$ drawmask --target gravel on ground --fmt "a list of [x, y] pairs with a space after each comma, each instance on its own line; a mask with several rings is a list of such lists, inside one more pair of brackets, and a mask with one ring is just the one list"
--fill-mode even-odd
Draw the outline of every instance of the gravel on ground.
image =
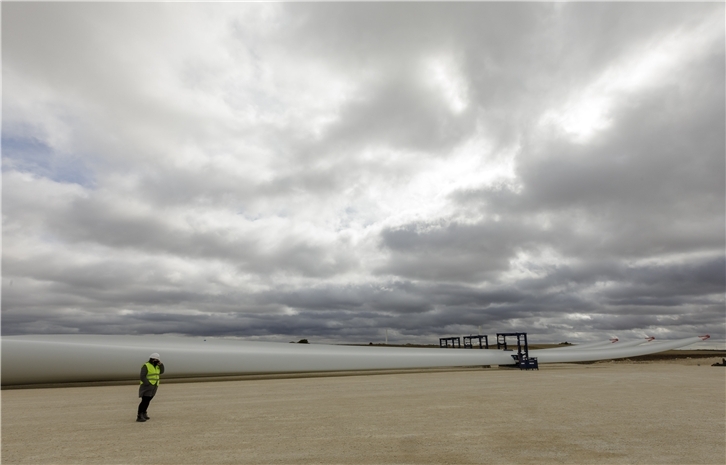
[[616, 362], [545, 365], [538, 371], [493, 368], [354, 376], [162, 384], [149, 410], [150, 421], [136, 423], [137, 385], [2, 390], [2, 464], [270, 464], [274, 463], [397, 464], [531, 464], [569, 463], [586, 464], [724, 464], [726, 455], [726, 368], [709, 366], [721, 358], [638, 363]]

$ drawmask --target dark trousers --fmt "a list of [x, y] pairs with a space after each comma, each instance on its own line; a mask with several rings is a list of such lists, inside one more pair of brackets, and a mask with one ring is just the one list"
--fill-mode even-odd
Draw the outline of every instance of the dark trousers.
[[153, 396], [143, 396], [138, 408], [138, 414], [145, 413], [146, 413], [148, 408], [149, 404], [153, 398]]

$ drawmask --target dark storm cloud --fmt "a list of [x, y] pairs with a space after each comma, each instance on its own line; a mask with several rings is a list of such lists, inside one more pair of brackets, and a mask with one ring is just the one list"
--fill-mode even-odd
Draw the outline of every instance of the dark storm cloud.
[[540, 341], [603, 339], [608, 336], [674, 338], [706, 332], [725, 339], [726, 238], [724, 5], [704, 3], [466, 3], [101, 4], [9, 3], [3, 7], [3, 334], [74, 332], [114, 334], [166, 333], [290, 340], [307, 337], [315, 341], [381, 342], [387, 329], [394, 342], [434, 342], [439, 335], [524, 330]]

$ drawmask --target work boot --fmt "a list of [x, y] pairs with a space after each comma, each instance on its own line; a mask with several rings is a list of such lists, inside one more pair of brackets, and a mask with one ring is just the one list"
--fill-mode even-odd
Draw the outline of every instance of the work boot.
[[138, 414], [137, 417], [136, 421], [139, 422], [145, 422], [146, 420], [143, 416], [142, 414]]
[[150, 420], [150, 418], [147, 414], [147, 412], [144, 412], [140, 415], [146, 420]]

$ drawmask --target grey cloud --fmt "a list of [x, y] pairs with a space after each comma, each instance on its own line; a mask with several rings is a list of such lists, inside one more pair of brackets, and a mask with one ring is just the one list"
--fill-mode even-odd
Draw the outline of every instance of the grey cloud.
[[451, 223], [443, 226], [414, 224], [401, 228], [384, 230], [381, 235], [382, 246], [391, 252], [388, 264], [378, 272], [420, 279], [428, 279], [448, 281], [477, 281], [493, 279], [499, 273], [509, 268], [509, 261], [518, 250], [527, 247], [530, 235], [521, 224], [490, 222], [484, 222], [474, 225]]
[[429, 49], [442, 43], [446, 46], [458, 45], [473, 35], [492, 42], [501, 37], [500, 42], [491, 44], [496, 48], [506, 50], [512, 43], [519, 44], [519, 33], [509, 36], [508, 32], [527, 30], [536, 24], [541, 13], [551, 9], [546, 5], [525, 6], [514, 4], [465, 4], [447, 5], [440, 3], [429, 3], [412, 8], [402, 4], [384, 4], [360, 3], [353, 5], [288, 5], [289, 9], [301, 18], [299, 22], [300, 31], [307, 34], [306, 40], [314, 50], [324, 52], [329, 56], [354, 63], [362, 57], [410, 56], [413, 51]]
[[348, 269], [354, 265], [353, 259], [343, 251], [331, 251], [304, 239], [291, 237], [265, 253], [257, 242], [263, 238], [245, 236], [230, 230], [199, 231], [192, 224], [185, 228], [173, 225], [154, 213], [146, 212], [137, 212], [131, 209], [119, 209], [117, 203], [102, 200], [98, 197], [78, 198], [67, 209], [54, 212], [46, 216], [47, 224], [43, 225], [47, 232], [64, 241], [100, 244], [109, 247], [142, 251], [153, 254], [169, 254], [185, 257], [228, 261], [241, 269], [251, 269], [261, 273], [273, 273], [280, 270], [309, 275], [328, 275]]
[[706, 299], [710, 296], [717, 296], [721, 294], [726, 280], [726, 262], [722, 256], [693, 263], [679, 263], [669, 266], [662, 266], [644, 267], [626, 270], [620, 279], [624, 285], [619, 289], [608, 289], [603, 292], [606, 302], [616, 304], [621, 302], [634, 303], [640, 300], [651, 300], [653, 304], [666, 305], [678, 305], [686, 302], [699, 303], [698, 296]]
[[449, 150], [466, 136], [471, 134], [475, 121], [470, 113], [453, 116], [443, 103], [432, 97], [430, 90], [412, 85], [410, 78], [398, 80], [393, 75], [390, 80], [379, 86], [373, 84], [370, 97], [363, 101], [350, 103], [342, 112], [340, 122], [327, 132], [325, 143], [339, 150], [347, 151], [354, 147], [365, 147], [370, 145], [440, 153]]
[[346, 287], [330, 286], [318, 288], [268, 292], [256, 297], [265, 303], [276, 302], [299, 310], [325, 311], [330, 310], [342, 312], [349, 311], [355, 311], [359, 314], [366, 314], [379, 316], [388, 313], [402, 313], [406, 314], [427, 312], [431, 310], [431, 303], [414, 287], [404, 282], [397, 282], [381, 285], [345, 286]]
[[[541, 128], [542, 116], [577, 99], [578, 93], [632, 58], [636, 63], [674, 34], [696, 37], [704, 20], [725, 13], [721, 4], [651, 3], [533, 3], [98, 4], [11, 3], [3, 6], [3, 334], [82, 332], [110, 334], [170, 333], [289, 340], [297, 338], [343, 342], [380, 342], [387, 327], [393, 341], [435, 343], [438, 335], [523, 329], [539, 341], [603, 339], [603, 335], [681, 337], [704, 331], [723, 339], [725, 274], [724, 28], [708, 32], [717, 38], [679, 60], [665, 75], [649, 77], [638, 87], [612, 91], [607, 111], [611, 125], [584, 142], [574, 142], [555, 128]], [[481, 179], [487, 178], [487, 162], [514, 157], [511, 179], [457, 187], [456, 173], [441, 181], [439, 170], [461, 150], [481, 150]], [[442, 90], [428, 88], [425, 61], [440, 57], [462, 80], [467, 106], [457, 115], [448, 108]], [[194, 222], [197, 213], [221, 212], [219, 223]], [[238, 216], [244, 224], [267, 224], [264, 228], [246, 230], [230, 219]], [[488, 149], [466, 147], [477, 140]], [[434, 200], [444, 206], [426, 210]]]
[[[723, 70], [716, 72], [710, 64], [689, 71], [702, 78], [710, 75], [709, 79], [688, 79], [662, 99], [662, 93], [645, 98], [621, 111], [607, 138], [585, 146], [571, 144], [561, 140], [533, 141], [523, 147], [518, 170], [523, 187], [519, 194], [503, 188], [481, 191], [461, 191], [452, 196], [461, 204], [508, 218], [539, 215], [556, 225], [565, 225], [572, 230], [558, 241], [541, 239], [567, 254], [583, 257], [643, 257], [668, 251], [672, 253], [723, 250], [724, 202], [721, 193], [725, 191], [723, 130], [724, 108], [711, 102], [723, 98]], [[724, 63], [722, 55], [716, 62]]]

